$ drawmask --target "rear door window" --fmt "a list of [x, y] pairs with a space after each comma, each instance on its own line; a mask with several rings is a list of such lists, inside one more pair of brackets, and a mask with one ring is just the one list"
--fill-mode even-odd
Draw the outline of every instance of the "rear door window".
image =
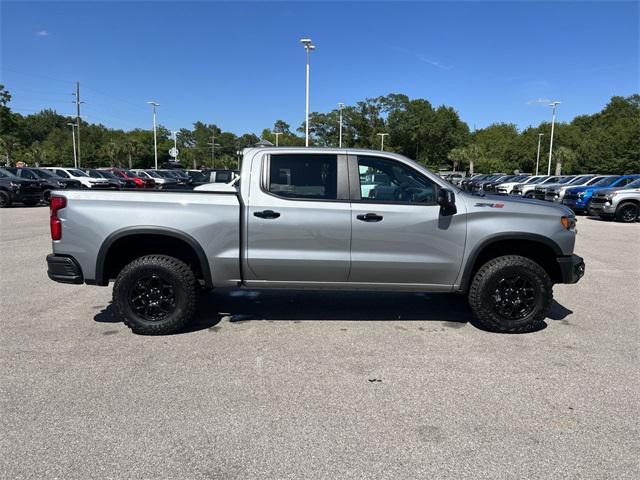
[[324, 200], [337, 200], [337, 155], [290, 154], [284, 155], [272, 155], [270, 159], [267, 190], [271, 193], [280, 197], [295, 199]]

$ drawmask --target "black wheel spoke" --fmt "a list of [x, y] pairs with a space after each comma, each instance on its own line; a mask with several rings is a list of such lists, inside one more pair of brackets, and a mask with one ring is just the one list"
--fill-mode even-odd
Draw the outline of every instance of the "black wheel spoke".
[[495, 285], [493, 294], [490, 297], [493, 311], [501, 317], [511, 320], [518, 320], [524, 318], [534, 310], [537, 301], [538, 293], [532, 282], [526, 275], [514, 274], [500, 279]]
[[140, 278], [134, 283], [129, 293], [129, 304], [132, 310], [139, 316], [148, 321], [159, 321], [163, 319], [174, 311], [176, 307], [176, 300], [173, 285], [161, 276], [157, 274], [152, 274]]

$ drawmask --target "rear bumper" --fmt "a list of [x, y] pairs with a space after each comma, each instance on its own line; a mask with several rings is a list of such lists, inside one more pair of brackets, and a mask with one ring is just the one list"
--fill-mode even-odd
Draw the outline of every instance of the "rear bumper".
[[77, 262], [73, 257], [50, 254], [46, 257], [48, 268], [47, 273], [50, 279], [59, 283], [78, 284], [82, 284], [84, 281], [81, 268]]
[[557, 260], [559, 265], [562, 278], [562, 283], [567, 284], [573, 284], [578, 282], [584, 274], [585, 270], [585, 264], [583, 258], [575, 254], [573, 255], [557, 257]]

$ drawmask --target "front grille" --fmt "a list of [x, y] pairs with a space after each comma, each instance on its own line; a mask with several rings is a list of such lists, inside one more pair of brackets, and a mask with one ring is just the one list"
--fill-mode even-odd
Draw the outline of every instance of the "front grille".
[[604, 197], [593, 197], [591, 200], [591, 204], [603, 204], [608, 200]]

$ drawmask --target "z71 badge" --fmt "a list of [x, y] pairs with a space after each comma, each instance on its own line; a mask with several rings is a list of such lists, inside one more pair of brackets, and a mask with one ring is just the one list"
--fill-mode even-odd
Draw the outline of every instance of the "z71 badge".
[[473, 206], [480, 207], [499, 208], [503, 208], [505, 204], [501, 203], [488, 203], [480, 202], [482, 203], [477, 203]]

